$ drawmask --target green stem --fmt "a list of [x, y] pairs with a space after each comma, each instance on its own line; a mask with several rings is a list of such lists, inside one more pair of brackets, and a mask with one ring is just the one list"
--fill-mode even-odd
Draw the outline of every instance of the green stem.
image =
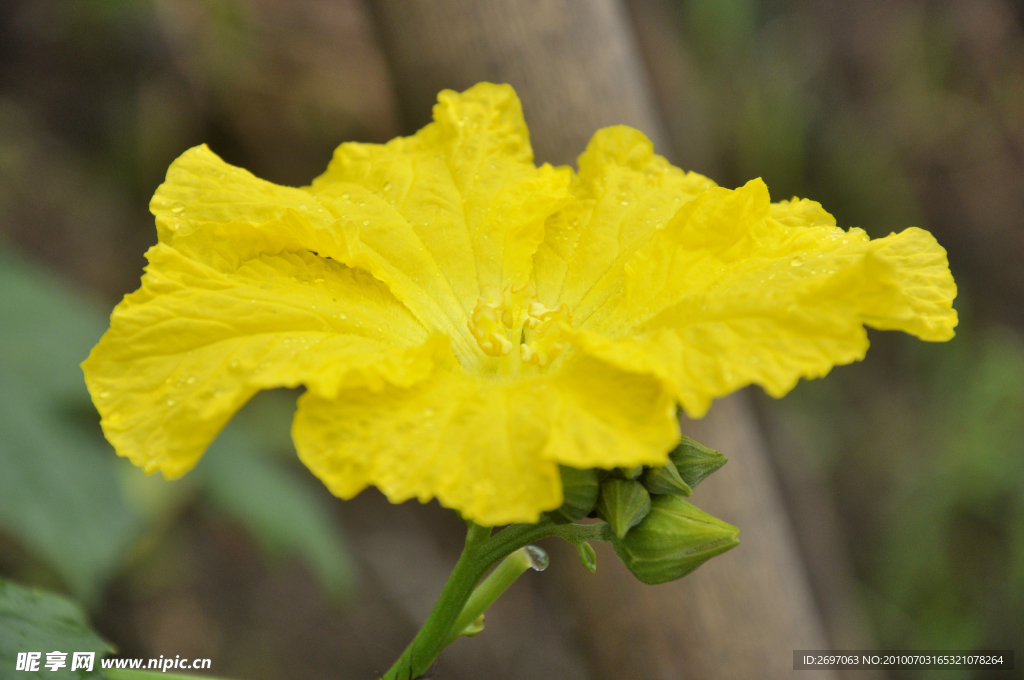
[[[491, 537], [489, 529], [470, 523], [465, 546], [433, 609], [412, 642], [381, 680], [412, 680], [427, 671], [444, 648], [453, 642], [476, 616], [472, 617], [460, 627], [458, 623], [480, 579], [494, 565], [514, 552], [537, 540], [554, 535], [560, 536], [575, 545], [582, 541], [597, 540], [608, 540], [608, 529], [605, 523], [586, 525], [568, 524], [558, 525], [546, 518], [535, 524], [513, 524]], [[471, 610], [483, 603], [499, 585], [495, 582], [481, 593]], [[494, 600], [510, 585], [511, 581], [499, 592], [494, 593]], [[506, 579], [507, 573], [495, 578]], [[495, 601], [491, 599], [484, 608]]]
[[482, 567], [477, 556], [480, 546], [489, 540], [490, 530], [468, 522], [469, 526], [464, 549], [430, 614], [412, 642], [384, 676], [382, 680], [412, 680], [426, 671], [446, 645], [448, 632], [454, 624], [476, 584], [486, 570], [486, 566]]
[[541, 566], [537, 564], [536, 557], [530, 554], [531, 547], [525, 547], [517, 550], [503, 560], [472, 592], [457, 620], [451, 629], [447, 643], [449, 645], [459, 637], [525, 572], [532, 567], [541, 570], [546, 566], [546, 562]]

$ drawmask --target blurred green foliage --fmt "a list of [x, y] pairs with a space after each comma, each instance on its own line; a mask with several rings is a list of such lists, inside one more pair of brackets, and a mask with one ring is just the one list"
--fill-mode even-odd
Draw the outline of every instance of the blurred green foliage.
[[0, 354], [0, 498], [0, 531], [17, 541], [40, 565], [28, 560], [17, 573], [26, 581], [51, 581], [34, 566], [50, 567], [64, 587], [87, 603], [95, 603], [105, 584], [126, 566], [134, 548], [164, 530], [186, 505], [198, 499], [241, 522], [273, 554], [302, 556], [329, 594], [342, 597], [352, 589], [353, 568], [331, 508], [317, 487], [290, 471], [278, 454], [291, 448], [288, 434], [294, 394], [269, 393], [256, 400], [218, 437], [200, 466], [180, 483], [149, 477], [116, 456], [103, 438], [78, 366], [106, 328], [105, 316], [89, 303], [76, 297], [42, 271], [0, 250]]
[[[104, 677], [100, 667], [100, 659], [115, 650], [98, 636], [90, 627], [85, 615], [77, 605], [63, 597], [43, 591], [26, 588], [0, 578], [0, 673], [1, 677], [42, 678], [57, 680], [81, 680]], [[15, 671], [18, 652], [41, 652], [36, 672]], [[95, 652], [92, 672], [79, 669], [72, 672], [72, 652]], [[54, 670], [46, 668], [46, 652], [66, 651], [65, 667]]]
[[979, 332], [964, 327], [950, 346], [915, 346], [913, 339], [902, 339], [881, 350], [893, 352], [879, 361], [835, 370], [828, 380], [802, 383], [784, 401], [763, 404], [788, 434], [802, 461], [833, 486], [850, 540], [850, 552], [879, 644], [892, 649], [1014, 649], [1024, 645], [1024, 446], [1024, 338], [1013, 330], [998, 327]]
[[928, 346], [911, 338], [871, 332], [873, 347], [864, 363], [835, 370], [826, 380], [802, 383], [783, 401], [759, 400], [769, 422], [781, 424], [801, 475], [816, 480], [835, 504], [876, 644], [889, 649], [1023, 648], [1024, 640], [1024, 337], [1021, 332], [1024, 286], [1018, 260], [1024, 249], [1024, 133], [1024, 13], [1002, 0], [915, 2], [807, 3], [785, 0], [674, 0], [683, 51], [674, 87], [682, 89], [681, 108], [668, 116], [687, 165], [729, 186], [762, 175], [776, 200], [796, 195], [817, 199], [844, 226], [860, 226], [876, 237], [917, 224], [932, 231], [947, 248], [961, 294], [956, 307], [973, 311], [950, 344]]
[[942, 648], [1020, 647], [1024, 640], [1024, 458], [1024, 338], [1006, 329], [993, 329], [976, 337], [965, 336], [930, 376], [929, 399], [921, 409], [920, 443], [915, 452], [904, 452], [892, 462], [902, 468], [890, 495], [888, 515], [893, 519], [884, 530], [884, 555], [873, 578], [878, 594], [913, 619], [913, 627], [886, 627], [886, 616], [878, 616], [884, 635], [914, 649], [929, 644]]
[[0, 525], [19, 539], [30, 550], [56, 569], [71, 591], [88, 601], [94, 601], [101, 584], [111, 575], [140, 525], [119, 491], [111, 451], [96, 431], [96, 418], [90, 418], [88, 397], [78, 365], [105, 329], [102, 315], [82, 306], [41, 274], [5, 253], [0, 253], [0, 318], [5, 319], [0, 331], [0, 443]]

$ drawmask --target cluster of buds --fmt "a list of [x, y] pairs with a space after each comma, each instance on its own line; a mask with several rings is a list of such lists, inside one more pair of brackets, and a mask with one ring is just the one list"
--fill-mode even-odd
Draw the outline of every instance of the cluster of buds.
[[[562, 468], [564, 505], [548, 514], [557, 523], [575, 522], [586, 517], [598, 517], [608, 523], [615, 552], [634, 575], [643, 583], [656, 584], [677, 579], [691, 572], [708, 559], [738, 545], [738, 529], [700, 510], [685, 499], [700, 482], [727, 462], [725, 456], [684, 436], [664, 466], [624, 468], [606, 471]], [[581, 548], [584, 564], [591, 568], [591, 564]]]

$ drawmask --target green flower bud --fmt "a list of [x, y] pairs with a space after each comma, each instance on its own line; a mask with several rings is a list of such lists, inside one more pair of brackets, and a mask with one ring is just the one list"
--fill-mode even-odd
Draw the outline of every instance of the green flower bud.
[[597, 559], [596, 552], [592, 546], [587, 541], [582, 541], [576, 545], [581, 561], [585, 568], [592, 573], [596, 572], [597, 565], [596, 564]]
[[680, 476], [691, 488], [696, 488], [700, 482], [727, 462], [727, 458], [719, 452], [708, 448], [683, 435], [680, 442], [669, 455], [670, 459], [675, 465]]
[[615, 535], [621, 538], [647, 515], [651, 507], [651, 501], [649, 493], [640, 482], [627, 480], [609, 479], [601, 484], [601, 492], [596, 508], [598, 516], [609, 524]]
[[623, 467], [617, 469], [624, 479], [631, 480], [635, 479], [640, 476], [644, 469], [644, 466], [638, 465], [639, 466], [627, 467], [629, 468]]
[[552, 520], [559, 524], [570, 523], [586, 517], [593, 511], [597, 502], [599, 490], [599, 473], [592, 469], [579, 469], [560, 465], [560, 470], [563, 492], [563, 504], [557, 509], [548, 513]]
[[644, 520], [624, 537], [613, 538], [612, 543], [616, 553], [631, 572], [642, 582], [653, 585], [675, 580], [688, 574], [710, 558], [738, 545], [738, 529], [702, 511], [676, 495], [661, 495], [653, 500], [651, 510]]
[[682, 478], [673, 462], [669, 460], [665, 466], [649, 468], [642, 479], [644, 485], [651, 494], [670, 494], [686, 496], [690, 496], [692, 492], [691, 488]]

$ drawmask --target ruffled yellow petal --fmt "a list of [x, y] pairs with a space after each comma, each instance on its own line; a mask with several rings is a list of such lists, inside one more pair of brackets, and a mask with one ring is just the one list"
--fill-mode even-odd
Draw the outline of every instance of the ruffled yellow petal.
[[260, 179], [243, 169], [227, 164], [204, 144], [187, 151], [172, 163], [165, 181], [157, 190], [150, 204], [150, 210], [154, 214], [160, 243], [169, 245], [191, 258], [215, 266], [231, 267], [264, 253], [275, 254], [285, 251], [310, 251], [345, 263], [352, 258], [342, 230], [336, 228], [335, 219], [305, 190], [280, 186]]
[[570, 201], [568, 168], [535, 167], [518, 97], [510, 86], [482, 83], [462, 93], [443, 91], [434, 110], [434, 122], [410, 137], [394, 139], [386, 145], [347, 143], [339, 146], [326, 173], [314, 181], [311, 190], [345, 226], [352, 259], [345, 262], [366, 269], [389, 286], [396, 296], [415, 311], [433, 306], [446, 320], [432, 314], [423, 320], [453, 337], [456, 354], [468, 369], [485, 359], [468, 333], [468, 321], [487, 285], [501, 290], [530, 282], [533, 255], [544, 236], [544, 220]]
[[680, 207], [714, 184], [711, 180], [695, 173], [684, 172], [653, 152], [653, 145], [642, 132], [625, 126], [614, 126], [597, 131], [578, 160], [579, 174], [570, 186], [576, 201], [548, 219], [546, 236], [534, 259], [534, 279], [540, 301], [552, 307], [565, 302], [573, 311], [574, 319], [583, 320], [622, 290], [624, 264], [632, 250], [655, 230], [662, 228]]
[[951, 339], [957, 318], [951, 304], [956, 292], [944, 251], [928, 232], [914, 228], [871, 242], [859, 228], [844, 232], [812, 201], [796, 201], [770, 205], [765, 184], [756, 179], [737, 191], [712, 188], [686, 206], [631, 257], [625, 267], [625, 289], [620, 303], [608, 306], [567, 335], [578, 348], [622, 368], [658, 375], [670, 386], [691, 417], [703, 416], [713, 399], [755, 382], [776, 398], [788, 392], [800, 377], [822, 377], [835, 365], [861, 359], [869, 344], [863, 326], [906, 331], [928, 341]]
[[431, 336], [379, 281], [338, 263], [303, 251], [259, 255], [236, 266], [217, 267], [192, 259], [167, 244], [158, 244], [148, 254], [150, 262], [140, 290], [126, 297], [113, 312], [110, 329], [83, 364], [87, 384], [101, 414], [104, 432], [119, 454], [150, 472], [161, 469], [167, 477], [177, 477], [192, 467], [229, 418], [259, 389], [304, 385], [314, 394], [332, 396], [343, 388], [360, 385], [379, 390], [386, 384], [410, 385], [430, 374], [435, 357], [448, 344], [445, 339]]
[[350, 498], [372, 483], [395, 504], [415, 497], [424, 502], [436, 496], [442, 505], [459, 509], [465, 517], [487, 525], [537, 520], [541, 511], [559, 506], [561, 499], [560, 479], [556, 463], [540, 457], [546, 432], [545, 417], [526, 389], [505, 389], [481, 383], [457, 369], [438, 372], [429, 380], [407, 389], [390, 387], [379, 393], [362, 390], [343, 391], [336, 399], [324, 399], [308, 393], [301, 398], [292, 433], [300, 458], [336, 496]]
[[301, 398], [292, 433], [301, 459], [338, 497], [351, 498], [371, 483], [381, 489], [393, 503], [416, 497], [423, 502], [436, 497], [443, 506], [459, 509], [463, 516], [486, 526], [537, 521], [540, 512], [558, 507], [563, 499], [557, 463], [586, 467], [613, 467], [619, 465], [662, 464], [679, 435], [672, 398], [655, 378], [628, 374], [591, 358], [572, 364], [551, 377], [509, 384], [482, 382], [453, 365], [440, 369], [428, 380], [408, 388], [387, 387], [382, 391], [348, 390], [331, 400], [308, 393]]
[[679, 440], [679, 427], [673, 395], [653, 375], [625, 372], [610, 364], [577, 354], [547, 379], [558, 398], [551, 411], [555, 416], [544, 456], [562, 464], [579, 468], [597, 468], [630, 467], [638, 465], [664, 465], [669, 452]]

